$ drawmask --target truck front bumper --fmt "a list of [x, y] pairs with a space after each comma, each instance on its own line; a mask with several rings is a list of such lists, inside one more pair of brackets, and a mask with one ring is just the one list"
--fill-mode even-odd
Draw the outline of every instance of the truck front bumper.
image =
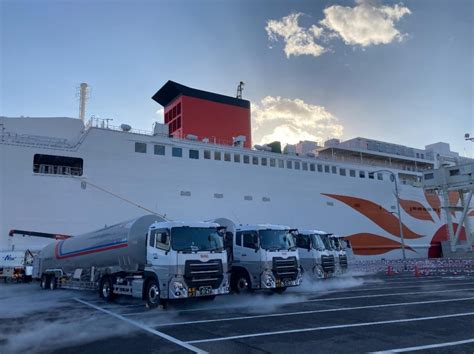
[[224, 274], [223, 280], [219, 287], [213, 288], [210, 286], [192, 287], [188, 287], [182, 277], [172, 278], [169, 283], [168, 290], [168, 299], [180, 299], [201, 297], [210, 296], [224, 295], [229, 293], [230, 289], [228, 278], [228, 274]]
[[260, 284], [262, 289], [269, 289], [287, 287], [299, 286], [302, 281], [302, 274], [299, 268], [296, 279], [277, 279], [274, 274], [270, 271], [263, 272], [261, 276], [261, 280]]

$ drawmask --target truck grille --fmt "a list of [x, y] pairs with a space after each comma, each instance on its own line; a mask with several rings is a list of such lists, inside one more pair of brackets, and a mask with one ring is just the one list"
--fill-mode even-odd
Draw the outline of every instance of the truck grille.
[[340, 255], [339, 258], [339, 263], [342, 269], [343, 268], [347, 268], [348, 266], [347, 256], [345, 255]]
[[280, 257], [273, 257], [273, 272], [276, 277], [280, 280], [291, 280], [293, 281], [297, 279], [298, 273], [298, 263], [296, 257], [290, 257], [285, 259]]
[[187, 286], [197, 288], [204, 286], [210, 286], [215, 289], [219, 287], [222, 282], [223, 278], [223, 268], [221, 260], [211, 260], [207, 262], [202, 262], [198, 260], [189, 260], [185, 262], [185, 270], [184, 279]]
[[335, 260], [333, 255], [325, 255], [321, 256], [321, 264], [324, 272], [326, 273], [335, 271]]

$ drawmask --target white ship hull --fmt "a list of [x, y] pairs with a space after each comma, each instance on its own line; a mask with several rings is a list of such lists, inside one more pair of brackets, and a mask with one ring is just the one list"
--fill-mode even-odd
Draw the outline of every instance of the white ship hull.
[[[401, 242], [398, 231], [398, 219], [390, 212], [395, 212], [396, 201], [392, 183], [386, 174], [383, 180], [345, 176], [337, 174], [256, 165], [202, 158], [204, 149], [230, 152], [234, 154], [283, 158], [287, 156], [160, 137], [135, 134], [106, 129], [90, 128], [81, 133], [81, 126], [69, 119], [45, 120], [42, 125], [30, 128], [31, 119], [0, 118], [0, 125], [4, 130], [0, 146], [0, 248], [39, 249], [52, 240], [29, 237], [8, 237], [10, 229], [30, 230], [73, 235], [89, 231], [148, 213], [136, 204], [176, 220], [180, 219], [200, 221], [221, 217], [227, 217], [239, 223], [277, 223], [305, 229], [321, 229], [352, 238], [356, 255], [367, 259], [382, 258], [401, 258]], [[408, 185], [400, 185], [400, 199], [419, 203], [427, 210], [416, 212], [402, 210], [407, 258], [427, 257], [433, 237], [446, 222], [444, 215], [433, 210], [421, 188]], [[33, 159], [35, 154], [47, 154], [83, 158], [85, 174], [81, 177], [33, 173]], [[43, 136], [59, 136], [49, 132], [52, 126], [71, 145], [67, 148], [60, 148], [44, 142], [33, 144], [33, 138], [14, 134], [33, 134]], [[311, 158], [303, 161], [374, 172], [376, 167], [343, 164]], [[148, 153], [135, 153], [135, 141], [148, 143]], [[166, 156], [153, 154], [153, 144], [166, 144]], [[183, 158], [171, 157], [171, 146], [183, 147]], [[199, 160], [189, 159], [188, 148], [200, 150]]]

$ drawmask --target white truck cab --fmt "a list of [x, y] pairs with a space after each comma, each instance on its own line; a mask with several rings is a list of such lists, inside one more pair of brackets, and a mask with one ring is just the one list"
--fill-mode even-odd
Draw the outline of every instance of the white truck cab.
[[335, 235], [331, 235], [329, 238], [334, 250], [337, 252], [337, 256], [339, 265], [339, 272], [343, 274], [346, 270], [347, 272], [348, 264], [348, 260], [347, 253], [342, 241], [343, 241], [341, 237]]
[[215, 221], [227, 228], [227, 233], [233, 232], [232, 243], [229, 254], [231, 278], [231, 289], [237, 292], [259, 289], [268, 289], [281, 294], [288, 287], [301, 285], [302, 277], [298, 251], [294, 242], [293, 231], [290, 227], [279, 225], [263, 224], [234, 226], [228, 219], [219, 219]]
[[296, 246], [297, 246], [300, 259], [301, 265], [305, 273], [318, 279], [330, 278], [335, 272], [335, 259], [332, 250], [328, 249], [327, 248], [321, 236], [327, 234], [326, 232], [315, 230], [299, 230], [297, 235], [295, 235]]

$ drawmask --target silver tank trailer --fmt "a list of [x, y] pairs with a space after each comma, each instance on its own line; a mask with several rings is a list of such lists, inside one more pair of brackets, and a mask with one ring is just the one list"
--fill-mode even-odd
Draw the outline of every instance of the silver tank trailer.
[[97, 268], [110, 268], [116, 271], [121, 271], [134, 272], [144, 269], [146, 261], [146, 246], [147, 234], [150, 226], [155, 222], [162, 222], [167, 220], [155, 215], [147, 215], [92, 232], [80, 235], [48, 245], [39, 253], [40, 265], [39, 276], [47, 269], [61, 269], [67, 273], [79, 268], [89, 268], [93, 266]]

